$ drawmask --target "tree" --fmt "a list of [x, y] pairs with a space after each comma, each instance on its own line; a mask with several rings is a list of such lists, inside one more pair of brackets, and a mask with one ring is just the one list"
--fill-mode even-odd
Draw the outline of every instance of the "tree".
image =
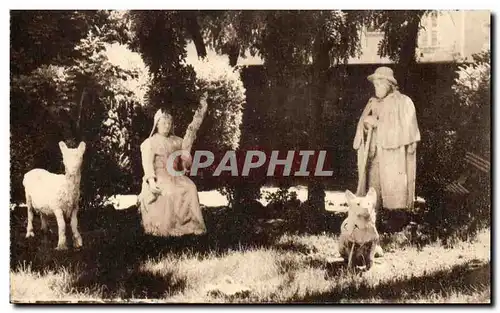
[[409, 71], [416, 62], [416, 49], [418, 45], [418, 35], [421, 27], [420, 23], [422, 18], [428, 11], [424, 10], [387, 10], [383, 11], [372, 11], [370, 15], [371, 21], [375, 27], [385, 34], [379, 45], [379, 55], [386, 56], [397, 63], [398, 68], [397, 71], [398, 81], [403, 88], [405, 87], [407, 78]]
[[130, 11], [129, 16], [132, 23], [131, 27], [134, 35], [131, 46], [133, 50], [139, 52], [150, 71], [152, 78], [146, 101], [151, 108], [166, 108], [175, 118], [174, 131], [183, 131], [193, 117], [189, 114], [196, 108], [199, 97], [195, 91], [196, 76], [193, 68], [185, 65], [183, 61], [186, 57], [186, 47], [189, 36], [185, 26], [183, 15], [176, 11]]
[[[275, 134], [272, 144], [276, 147], [296, 146], [305, 131], [307, 131], [311, 148], [319, 150], [325, 144], [323, 134], [324, 128], [323, 109], [325, 102], [325, 96], [331, 67], [344, 63], [358, 52], [358, 35], [364, 16], [363, 11], [218, 11], [202, 14], [201, 22], [207, 42], [219, 52], [230, 54], [234, 65], [238, 55], [243, 55], [247, 49], [253, 54], [259, 54], [264, 61], [266, 76], [269, 80], [272, 98], [269, 107], [269, 119], [264, 122], [268, 125], [278, 124], [273, 133]], [[302, 78], [310, 90], [311, 99], [307, 105], [311, 122], [307, 125], [296, 124], [284, 114], [287, 91], [296, 86], [292, 83], [298, 78]], [[324, 189], [318, 178], [311, 178], [309, 185], [309, 193], [308, 198], [315, 207], [324, 208]]]
[[[226, 68], [213, 69], [205, 63], [206, 49], [196, 11], [131, 11], [128, 15], [132, 23], [133, 36], [132, 47], [141, 54], [152, 75], [152, 80], [147, 97], [146, 105], [152, 109], [165, 108], [174, 116], [174, 134], [182, 137], [187, 126], [191, 121], [195, 110], [199, 104], [199, 98], [202, 92], [207, 91], [209, 95], [208, 100], [209, 104], [207, 114], [202, 125], [198, 131], [197, 138], [194, 148], [201, 147], [208, 149], [215, 153], [237, 147], [239, 143], [239, 136], [232, 136], [239, 133], [242, 108], [245, 102], [244, 95], [244, 89], [238, 73]], [[190, 40], [194, 42], [199, 56], [202, 60], [193, 65], [186, 62], [186, 47]]]
[[[102, 169], [111, 169], [120, 162], [114, 162], [114, 152], [121, 153], [121, 150], [105, 150], [109, 145], [104, 141], [115, 136], [115, 130], [107, 128], [104, 124], [118, 97], [129, 106], [131, 93], [122, 87], [121, 81], [135, 79], [136, 73], [125, 70], [110, 63], [105, 54], [106, 44], [113, 42], [127, 42], [126, 26], [114, 12], [104, 11], [22, 11], [13, 13], [13, 28], [11, 50], [13, 54], [11, 74], [11, 111], [12, 191], [11, 196], [16, 200], [23, 198], [21, 182], [23, 173], [34, 167], [40, 167], [56, 172], [63, 171], [57, 141], [64, 140], [70, 146], [76, 146], [81, 139], [88, 142], [84, 168], [91, 175], [85, 175], [82, 184], [84, 188], [91, 188], [82, 193], [92, 201], [103, 185], [117, 188], [111, 191], [109, 187], [105, 192], [112, 192], [121, 186], [115, 181], [107, 183], [117, 175], [106, 176], [109, 180], [101, 178]], [[110, 163], [100, 161], [106, 158]], [[63, 25], [64, 31], [57, 28]]]
[[11, 75], [27, 74], [34, 70], [42, 65], [48, 65], [69, 66], [82, 56], [79, 51], [73, 49], [91, 30], [95, 32], [105, 28], [109, 25], [114, 25], [114, 31], [107, 32], [105, 40], [109, 42], [126, 40], [126, 35], [124, 25], [119, 25], [119, 18], [110, 23], [111, 11], [101, 10], [67, 11], [41, 10], [11, 10], [10, 19], [11, 30], [10, 39], [10, 55]]

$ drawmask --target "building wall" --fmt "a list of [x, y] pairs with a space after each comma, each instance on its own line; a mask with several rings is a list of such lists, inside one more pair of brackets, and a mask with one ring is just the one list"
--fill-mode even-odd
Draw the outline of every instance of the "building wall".
[[[459, 11], [443, 10], [438, 12], [428, 13], [422, 19], [421, 24], [422, 28], [419, 33], [417, 53], [417, 61], [422, 63], [431, 62], [441, 62], [470, 60], [472, 54], [477, 53], [490, 46], [490, 11], [481, 10]], [[369, 31], [365, 28], [361, 33], [360, 37], [362, 54], [358, 57], [349, 59], [350, 64], [374, 63], [383, 64], [392, 62], [386, 58], [378, 57], [378, 45], [383, 37], [383, 32]]]
[[490, 30], [491, 16], [489, 11], [467, 11], [466, 14], [466, 20], [467, 22], [465, 26], [465, 41], [464, 45], [465, 57], [469, 57], [474, 53], [476, 53], [482, 49], [489, 48], [490, 46]]
[[361, 55], [357, 57], [351, 57], [348, 62], [351, 64], [382, 64], [393, 63], [390, 59], [386, 57], [380, 57], [378, 54], [378, 46], [383, 37], [383, 32], [373, 31], [367, 31], [365, 28], [360, 35]]
[[420, 62], [445, 61], [460, 60], [463, 55], [464, 31], [465, 19], [464, 21], [465, 11], [443, 11], [441, 12], [434, 12], [423, 17], [421, 23], [422, 28], [419, 32], [417, 55], [417, 60]]
[[490, 11], [474, 11], [442, 11], [426, 15], [422, 20], [422, 28], [419, 35], [419, 47], [417, 51], [418, 60], [421, 62], [458, 61], [470, 60], [472, 55], [479, 52], [483, 49], [489, 47], [490, 35]]
[[[457, 11], [449, 10], [443, 10], [434, 15], [428, 14], [422, 18], [422, 28], [419, 33], [417, 53], [417, 61], [423, 63], [431, 62], [470, 61], [472, 54], [477, 53], [490, 46], [490, 11], [482, 10]], [[387, 58], [378, 56], [378, 45], [383, 37], [383, 32], [369, 31], [365, 29], [360, 33], [361, 56], [349, 59], [349, 64], [382, 64], [393, 63]], [[238, 65], [242, 66], [251, 65], [262, 65], [264, 61], [258, 56], [251, 57], [247, 52], [247, 58], [238, 58]], [[217, 55], [213, 50], [207, 49], [209, 59], [214, 62], [229, 62], [227, 56]], [[187, 47], [188, 53], [188, 59], [197, 58], [196, 49], [192, 43]]]

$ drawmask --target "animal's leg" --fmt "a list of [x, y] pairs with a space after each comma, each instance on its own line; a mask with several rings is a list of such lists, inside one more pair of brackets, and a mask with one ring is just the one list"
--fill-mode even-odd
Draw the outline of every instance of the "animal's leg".
[[351, 246], [349, 248], [348, 266], [348, 268], [350, 268], [354, 267], [355, 263], [354, 261], [356, 261], [355, 258], [357, 258], [357, 252], [355, 255], [355, 245], [357, 245], [353, 242], [351, 242]]
[[47, 218], [48, 217], [44, 216], [46, 215], [41, 213], [40, 215], [41, 227], [41, 231], [46, 233], [51, 231], [50, 230], [48, 227]]
[[376, 249], [378, 245], [379, 244], [375, 241], [374, 241], [369, 244], [370, 245], [367, 250], [365, 257], [366, 270], [368, 270], [373, 266], [375, 255]]
[[33, 237], [34, 237], [33, 224], [33, 219], [34, 213], [32, 201], [30, 196], [26, 193], [27, 216], [27, 221], [26, 238]]
[[82, 238], [81, 235], [78, 230], [78, 215], [79, 207], [77, 204], [71, 215], [71, 226], [73, 237], [74, 242], [74, 246], [75, 248], [79, 248], [83, 246]]
[[66, 224], [62, 210], [59, 209], [54, 212], [56, 217], [58, 228], [58, 243], [56, 249], [57, 250], [65, 250], [67, 249], [66, 236]]
[[348, 242], [345, 237], [344, 235], [340, 235], [338, 246], [339, 253], [342, 258], [344, 258], [345, 261], [348, 260], [350, 250], [348, 248]]

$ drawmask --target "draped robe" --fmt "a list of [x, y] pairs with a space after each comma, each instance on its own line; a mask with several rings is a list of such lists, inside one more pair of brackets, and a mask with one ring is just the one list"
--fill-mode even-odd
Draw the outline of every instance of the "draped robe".
[[[207, 109], [206, 106], [201, 106], [195, 113], [192, 121], [189, 125], [183, 138], [171, 135], [169, 137], [156, 133], [142, 142], [141, 147], [141, 156], [144, 173], [141, 192], [139, 196], [142, 222], [145, 233], [157, 236], [179, 236], [191, 234], [200, 235], [206, 233], [206, 227], [199, 201], [197, 188], [193, 181], [184, 174], [180, 175], [175, 175], [169, 171], [167, 162], [171, 154], [179, 150], [190, 154], [198, 130], [203, 120]], [[191, 163], [190, 155], [183, 154], [174, 158], [173, 167], [175, 171], [190, 167]], [[148, 183], [149, 178], [154, 178], [161, 194], [153, 193]]]
[[[416, 116], [415, 106], [411, 98], [395, 90], [383, 99], [371, 98], [362, 113], [357, 126], [353, 147], [357, 152], [357, 160], [359, 177], [357, 195], [364, 196], [371, 184], [377, 190], [378, 204], [388, 209], [413, 209], [415, 194], [416, 158], [416, 149], [412, 154], [408, 149], [408, 145], [419, 142], [421, 138]], [[365, 142], [364, 119], [371, 114], [375, 109], [378, 114], [377, 126], [373, 130], [370, 147], [366, 149]], [[362, 164], [366, 153], [370, 153], [367, 164]], [[368, 166], [365, 172], [363, 166]], [[366, 175], [361, 175], [364, 171]]]

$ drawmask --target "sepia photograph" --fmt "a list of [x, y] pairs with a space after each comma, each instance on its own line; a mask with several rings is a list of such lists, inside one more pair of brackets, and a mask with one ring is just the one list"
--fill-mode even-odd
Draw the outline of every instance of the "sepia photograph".
[[10, 304], [479, 304], [492, 305], [492, 195], [491, 146], [492, 128], [491, 52], [492, 12], [487, 10], [340, 10], [132, 9], [32, 10], [10, 9], [9, 84], [9, 183], [9, 254]]

